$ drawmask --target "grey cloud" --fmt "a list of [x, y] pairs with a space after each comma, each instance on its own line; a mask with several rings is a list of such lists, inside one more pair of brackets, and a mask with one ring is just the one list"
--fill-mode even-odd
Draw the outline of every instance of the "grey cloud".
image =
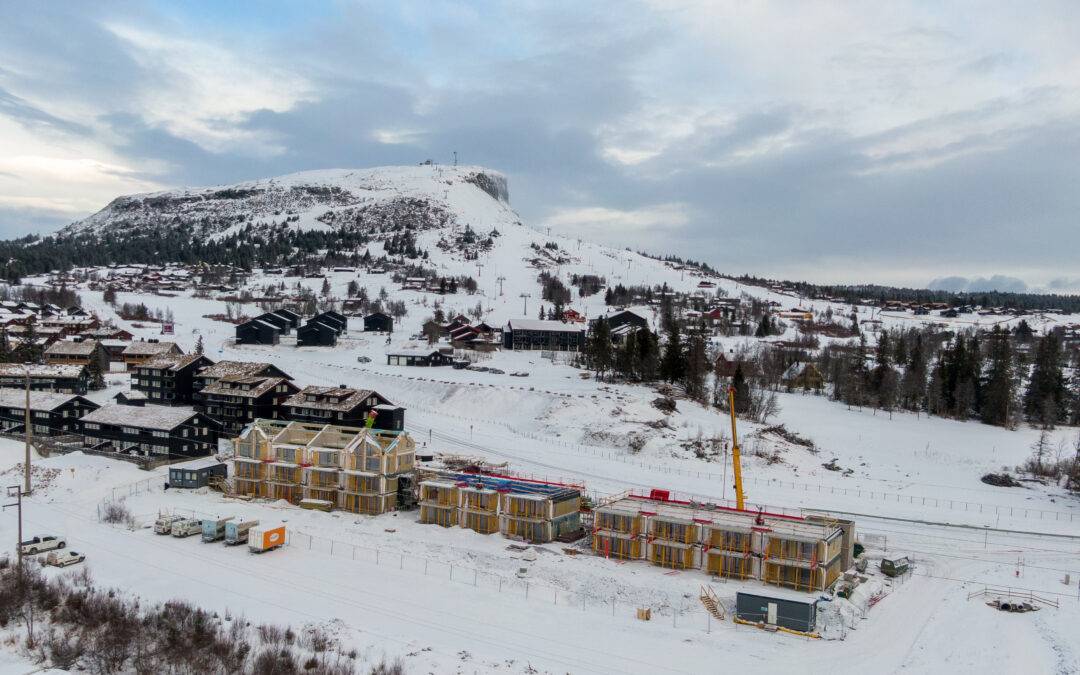
[[952, 276], [935, 279], [929, 283], [927, 287], [932, 290], [941, 290], [955, 292], [977, 292], [990, 291], [1013, 292], [1021, 293], [1030, 290], [1028, 284], [1019, 278], [1005, 275], [994, 275], [988, 278], [984, 277], [969, 278], [961, 276]]

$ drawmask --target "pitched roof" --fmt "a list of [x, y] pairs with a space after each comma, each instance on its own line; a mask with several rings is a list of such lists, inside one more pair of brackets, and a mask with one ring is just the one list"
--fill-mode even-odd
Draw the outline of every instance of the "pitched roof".
[[176, 428], [189, 420], [198, 413], [191, 407], [164, 406], [156, 405], [134, 406], [118, 404], [107, 404], [83, 417], [81, 422], [127, 426], [146, 429], [169, 430]]
[[[310, 408], [346, 412], [364, 403], [366, 399], [373, 395], [384, 398], [376, 392], [366, 389], [360, 390], [344, 387], [330, 387], [308, 386], [284, 401], [283, 406]], [[314, 401], [308, 400], [308, 396], [316, 396], [319, 400]]]
[[583, 326], [570, 323], [564, 323], [559, 321], [530, 319], [511, 319], [508, 323], [512, 330], [525, 330], [555, 332], [584, 332], [585, 328]]
[[95, 340], [87, 340], [78, 342], [65, 340], [61, 340], [54, 343], [45, 351], [45, 355], [57, 355], [90, 356], [95, 352], [99, 343]]
[[264, 371], [274, 368], [272, 364], [265, 362], [233, 361], [226, 360], [201, 368], [197, 374], [200, 377], [211, 378], [219, 378], [233, 376], [253, 376], [261, 374]]
[[205, 357], [199, 354], [161, 354], [152, 357], [138, 366], [139, 368], [166, 369], [174, 371], [178, 371], [191, 364]]
[[209, 384], [201, 390], [203, 395], [216, 394], [252, 398], [256, 398], [270, 391], [278, 385], [284, 383], [291, 384], [287, 378], [262, 376], [249, 376], [240, 375], [222, 377]]
[[33, 364], [27, 365], [15, 363], [0, 363], [0, 376], [24, 376], [28, 367], [31, 377], [54, 377], [77, 378], [83, 373], [86, 367], [81, 365], [51, 365]]
[[167, 353], [175, 348], [182, 353], [179, 347], [175, 342], [163, 341], [154, 342], [144, 341], [133, 342], [126, 347], [123, 352], [124, 355], [146, 355], [150, 356]]
[[[37, 391], [30, 391], [30, 410], [50, 411], [54, 410], [74, 399], [85, 399], [77, 395]], [[26, 399], [25, 391], [13, 388], [0, 388], [0, 407], [25, 409]]]

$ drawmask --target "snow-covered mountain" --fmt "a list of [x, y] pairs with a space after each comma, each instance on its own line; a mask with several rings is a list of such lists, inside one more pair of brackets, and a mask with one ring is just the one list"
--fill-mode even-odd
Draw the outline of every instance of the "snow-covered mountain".
[[165, 226], [190, 228], [192, 236], [216, 238], [243, 231], [263, 232], [285, 227], [302, 230], [357, 230], [373, 234], [408, 228], [418, 231], [444, 227], [470, 227], [479, 232], [520, 222], [510, 206], [507, 179], [500, 173], [479, 167], [423, 165], [410, 167], [384, 167], [360, 170], [318, 170], [215, 187], [180, 189], [118, 197], [96, 214], [62, 229], [59, 236], [114, 235], [122, 238]]

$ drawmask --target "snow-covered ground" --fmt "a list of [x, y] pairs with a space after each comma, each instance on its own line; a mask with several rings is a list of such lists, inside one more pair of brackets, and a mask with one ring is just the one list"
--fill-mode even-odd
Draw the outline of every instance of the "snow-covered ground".
[[[594, 556], [583, 546], [545, 545], [527, 556], [501, 537], [421, 525], [407, 512], [376, 517], [309, 512], [279, 504], [224, 501], [218, 494], [161, 489], [163, 470], [146, 474], [128, 464], [79, 454], [36, 460], [40, 476], [51, 483], [26, 501], [27, 533], [65, 535], [74, 549], [86, 552], [95, 580], [154, 601], [178, 596], [260, 622], [329, 624], [369, 662], [401, 656], [407, 672], [701, 673], [736, 667], [763, 672], [1080, 672], [1080, 502], [1053, 484], [1000, 489], [980, 482], [982, 474], [1023, 463], [1038, 432], [851, 408], [814, 395], [781, 394], [774, 423], [813, 442], [813, 449], [786, 440], [763, 425], [740, 422], [748, 500], [774, 509], [832, 511], [854, 519], [871, 562], [894, 552], [914, 555], [918, 569], [904, 584], [894, 584], [871, 570], [867, 588], [884, 587], [886, 596], [870, 608], [866, 597], [823, 603], [821, 626], [828, 640], [808, 640], [712, 620], [697, 599], [706, 584], [730, 607], [739, 589], [761, 590], [759, 584], [712, 580], [698, 570], [674, 573], [639, 562], [621, 563]], [[498, 229], [495, 249], [478, 263], [437, 248], [440, 230], [421, 231], [418, 243], [441, 275], [472, 275], [480, 283], [476, 295], [441, 296], [397, 289], [386, 274], [328, 272], [332, 295], [343, 298], [350, 280], [362, 285], [373, 299], [383, 286], [410, 311], [391, 336], [363, 334], [358, 323], [335, 348], [297, 348], [289, 337], [276, 347], [232, 345], [234, 325], [203, 318], [226, 310], [218, 300], [121, 293], [118, 302], [139, 302], [174, 313], [177, 341], [189, 351], [201, 336], [209, 358], [272, 361], [299, 383], [373, 388], [407, 409], [406, 428], [426, 450], [481, 456], [535, 476], [584, 482], [594, 496], [654, 487], [720, 500], [732, 498], [729, 457], [695, 454], [694, 439], [730, 435], [727, 419], [716, 411], [683, 400], [669, 416], [650, 405], [657, 394], [651, 388], [595, 382], [560, 358], [549, 362], [538, 352], [497, 352], [484, 363], [508, 374], [388, 366], [385, 353], [410, 343], [439, 300], [447, 316], [481, 305], [487, 323], [538, 314], [536, 270], [524, 262], [547, 242], [555, 242], [566, 258], [552, 273], [603, 275], [609, 284], [662, 284], [690, 292], [701, 278], [637, 254], [541, 233], [517, 223], [511, 209], [472, 187], [457, 184], [442, 194], [478, 233]], [[162, 510], [286, 521], [292, 535], [289, 547], [258, 557], [243, 550], [100, 524], [95, 511], [105, 498], [122, 498], [143, 524]], [[1060, 603], [1029, 615], [1002, 614], [968, 595], [988, 585], [1026, 589]], [[714, 278], [723, 291], [848, 316], [851, 306], [807, 301]], [[1002, 317], [919, 317], [876, 313], [886, 326], [931, 321], [953, 326], [1001, 322]], [[83, 290], [83, 305], [143, 337], [169, 338], [120, 320], [97, 292]], [[21, 445], [0, 439], [0, 481], [16, 484]], [[573, 308], [592, 318], [605, 312], [602, 295], [574, 299]], [[127, 386], [127, 375], [112, 374], [108, 388], [91, 396], [104, 401]], [[14, 513], [0, 515], [0, 540], [14, 540]], [[1052, 440], [1068, 452], [1078, 430], [1061, 428]], [[1037, 329], [1077, 317], [1028, 317]], [[285, 279], [320, 292], [322, 279]], [[282, 277], [254, 275], [250, 285], [280, 283]], [[634, 619], [637, 607], [654, 608], [650, 623]], [[745, 338], [723, 339], [729, 349]]]

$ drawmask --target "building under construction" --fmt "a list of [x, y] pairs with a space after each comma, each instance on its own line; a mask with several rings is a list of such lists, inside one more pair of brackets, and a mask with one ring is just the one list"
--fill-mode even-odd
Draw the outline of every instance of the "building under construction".
[[831, 585], [852, 562], [854, 527], [853, 522], [812, 515], [797, 516], [758, 511], [744, 510], [707, 503], [671, 499], [666, 491], [654, 490], [648, 495], [626, 493], [600, 503], [594, 511], [592, 545], [597, 554], [623, 559], [640, 559], [675, 569], [702, 569], [709, 573], [736, 579], [753, 579], [802, 591], [821, 591]]
[[540, 481], [493, 473], [463, 473], [444, 471], [433, 471], [424, 476], [419, 485], [420, 522], [440, 525], [445, 527], [458, 526], [486, 534], [498, 532], [509, 538], [536, 543], [548, 542], [581, 530], [580, 514], [582, 486]]
[[260, 419], [249, 426], [235, 442], [233, 491], [240, 495], [285, 500], [295, 504], [305, 501], [356, 513], [381, 514], [412, 503], [415, 444], [406, 432], [342, 426]]

